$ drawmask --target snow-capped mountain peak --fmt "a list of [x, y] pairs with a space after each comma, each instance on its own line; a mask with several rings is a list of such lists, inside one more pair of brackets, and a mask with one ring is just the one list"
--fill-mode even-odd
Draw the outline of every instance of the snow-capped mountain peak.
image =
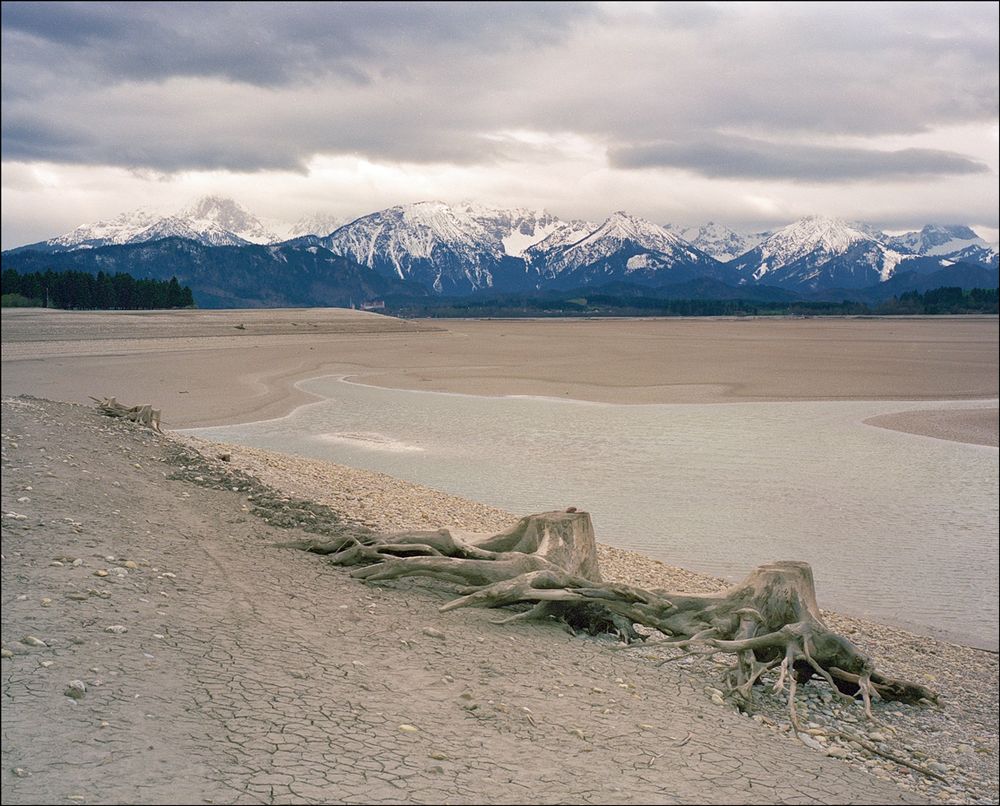
[[579, 220], [558, 222], [549, 235], [527, 248], [524, 252], [524, 259], [530, 263], [541, 260], [560, 249], [573, 245], [585, 238], [597, 229], [599, 225], [594, 222]]
[[285, 239], [289, 239], [308, 235], [327, 236], [348, 222], [350, 219], [323, 212], [317, 212], [310, 215], [304, 216], [285, 228], [284, 233]]
[[243, 241], [260, 244], [272, 243], [278, 240], [276, 234], [270, 230], [255, 216], [232, 199], [215, 195], [208, 195], [199, 199], [175, 216], [197, 233], [216, 233], [223, 231], [230, 233]]
[[46, 244], [57, 249], [75, 249], [128, 243], [134, 235], [155, 223], [159, 218], [155, 213], [143, 208], [123, 213], [114, 218], [80, 226], [68, 233], [46, 241]]
[[751, 251], [729, 264], [743, 283], [747, 281], [747, 273], [754, 281], [784, 285], [800, 285], [811, 287], [833, 283], [857, 288], [862, 283], [885, 281], [891, 277], [904, 255], [887, 247], [858, 227], [842, 220], [823, 216], [808, 216], [776, 231]]
[[715, 260], [662, 226], [623, 211], [615, 211], [601, 225], [582, 238], [546, 255], [544, 271], [549, 276], [580, 277], [581, 285], [628, 276], [634, 280], [641, 276], [651, 281], [663, 270], [694, 270], [696, 266], [710, 273], [719, 265]]
[[889, 242], [892, 247], [899, 250], [921, 255], [947, 255], [972, 246], [988, 247], [986, 243], [969, 226], [951, 226], [928, 224], [918, 231], [912, 231], [891, 238]]
[[749, 233], [737, 231], [725, 225], [712, 221], [703, 225], [685, 227], [667, 224], [665, 228], [692, 244], [719, 261], [726, 262], [739, 256], [754, 248], [769, 236], [770, 232]]
[[776, 259], [788, 262], [809, 253], [819, 250], [829, 255], [842, 254], [854, 244], [862, 241], [873, 240], [870, 235], [842, 220], [820, 216], [807, 216], [779, 230], [764, 242], [764, 250]]
[[463, 201], [458, 207], [458, 212], [467, 215], [488, 231], [490, 235], [501, 242], [505, 254], [515, 257], [522, 257], [527, 250], [553, 233], [562, 223], [553, 215], [542, 209], [516, 208], [506, 208], [469, 201]]
[[505, 257], [501, 241], [467, 213], [439, 201], [424, 201], [385, 209], [357, 219], [333, 232], [323, 243], [330, 250], [376, 270], [383, 275], [416, 280], [441, 293], [467, 292], [493, 285], [493, 271]]
[[606, 256], [626, 242], [631, 242], [640, 247], [645, 249], [668, 253], [677, 248], [688, 244], [676, 235], [661, 226], [622, 211], [615, 211], [600, 226], [581, 240], [567, 248], [563, 254], [577, 256], [589, 253], [600, 256]]
[[249, 243], [269, 243], [278, 239], [258, 219], [231, 199], [218, 196], [205, 196], [174, 215], [157, 214], [143, 208], [121, 214], [112, 219], [78, 227], [71, 232], [44, 242], [46, 248], [56, 251], [140, 243], [171, 237], [175, 237], [198, 241], [206, 245], [245, 245]]

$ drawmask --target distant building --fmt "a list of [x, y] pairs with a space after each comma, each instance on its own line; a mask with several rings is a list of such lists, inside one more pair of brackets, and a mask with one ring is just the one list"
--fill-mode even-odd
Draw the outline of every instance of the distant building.
[[374, 300], [363, 302], [360, 306], [361, 310], [383, 310], [386, 306], [384, 300]]

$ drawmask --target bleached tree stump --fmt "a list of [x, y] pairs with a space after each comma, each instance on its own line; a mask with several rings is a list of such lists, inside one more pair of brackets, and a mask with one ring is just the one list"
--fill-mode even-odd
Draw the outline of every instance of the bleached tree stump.
[[99, 410], [108, 416], [124, 418], [150, 428], [155, 431], [162, 433], [160, 424], [161, 418], [161, 411], [153, 408], [150, 404], [145, 404], [129, 407], [118, 402], [115, 397], [99, 399], [91, 397], [96, 403]]
[[532, 606], [500, 621], [559, 618], [579, 630], [616, 633], [627, 642], [646, 640], [633, 627], [640, 624], [665, 636], [656, 646], [676, 648], [682, 656], [730, 653], [735, 659], [724, 680], [726, 695], [744, 710], [751, 710], [754, 690], [768, 671], [777, 670], [774, 691], [787, 691], [787, 703], [793, 728], [800, 729], [794, 706], [796, 687], [814, 679], [827, 683], [838, 697], [848, 700], [860, 699], [869, 718], [873, 698], [911, 703], [937, 702], [937, 695], [922, 685], [878, 673], [874, 661], [824, 623], [818, 607], [812, 570], [805, 562], [785, 561], [760, 566], [740, 583], [716, 594], [696, 595], [603, 582], [598, 565], [595, 536], [589, 513], [572, 511], [531, 514], [497, 535], [475, 537], [446, 529], [379, 535], [356, 535], [322, 543], [309, 541], [284, 544], [328, 555], [335, 564], [359, 566], [350, 575], [370, 583], [417, 575], [463, 586], [460, 597], [441, 606], [442, 612], [468, 606], [495, 607], [524, 604]]

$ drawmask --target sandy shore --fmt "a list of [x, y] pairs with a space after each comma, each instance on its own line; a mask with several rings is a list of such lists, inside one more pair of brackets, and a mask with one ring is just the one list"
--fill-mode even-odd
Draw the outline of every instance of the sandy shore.
[[[955, 400], [998, 397], [998, 317], [776, 320], [713, 319], [437, 321], [412, 322], [345, 310], [122, 312], [61, 312], [5, 309], [2, 314], [4, 392], [88, 403], [89, 396], [116, 395], [120, 400], [150, 402], [162, 409], [166, 426], [177, 428], [245, 422], [284, 415], [311, 398], [294, 386], [297, 381], [326, 374], [345, 374], [372, 385], [487, 395], [540, 395], [617, 403], [694, 403], [817, 400]], [[934, 434], [948, 439], [961, 415], [944, 414], [927, 421]], [[980, 423], [982, 444], [996, 444], [996, 420]]]
[[[877, 723], [866, 723], [859, 708], [837, 705], [813, 686], [800, 688], [798, 709], [811, 731], [798, 741], [790, 735], [783, 701], [762, 692], [754, 719], [710, 702], [719, 666], [700, 658], [661, 667], [662, 652], [616, 653], [606, 641], [571, 637], [554, 625], [495, 626], [488, 611], [436, 612], [448, 594], [432, 583], [363, 586], [315, 556], [273, 545], [306, 536], [302, 524], [346, 516], [382, 528], [450, 524], [478, 530], [501, 528], [513, 515], [384, 476], [263, 451], [162, 437], [79, 406], [5, 397], [3, 404], [3, 799], [5, 803], [73, 802], [684, 803], [989, 803], [997, 800], [997, 656], [830, 613], [825, 617], [891, 672], [929, 684], [942, 694], [943, 709], [876, 703]], [[649, 587], [713, 591], [720, 582], [602, 546], [601, 566], [608, 577]], [[845, 724], [885, 752], [936, 772], [945, 780], [933, 779], [834, 737], [834, 728]]]

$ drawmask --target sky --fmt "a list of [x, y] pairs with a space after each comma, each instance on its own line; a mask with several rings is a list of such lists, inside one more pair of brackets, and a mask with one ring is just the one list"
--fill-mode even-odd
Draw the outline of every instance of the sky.
[[601, 220], [619, 208], [660, 223], [699, 224], [711, 220], [750, 230], [776, 227], [811, 213], [869, 222], [895, 232], [930, 223], [970, 224], [994, 242], [998, 225], [998, 3], [256, 3], [2, 2], [2, 248], [45, 239], [137, 207], [172, 213], [204, 194], [229, 195], [261, 217], [287, 222], [319, 212], [349, 219], [393, 205], [431, 199], [543, 208], [562, 218]]

